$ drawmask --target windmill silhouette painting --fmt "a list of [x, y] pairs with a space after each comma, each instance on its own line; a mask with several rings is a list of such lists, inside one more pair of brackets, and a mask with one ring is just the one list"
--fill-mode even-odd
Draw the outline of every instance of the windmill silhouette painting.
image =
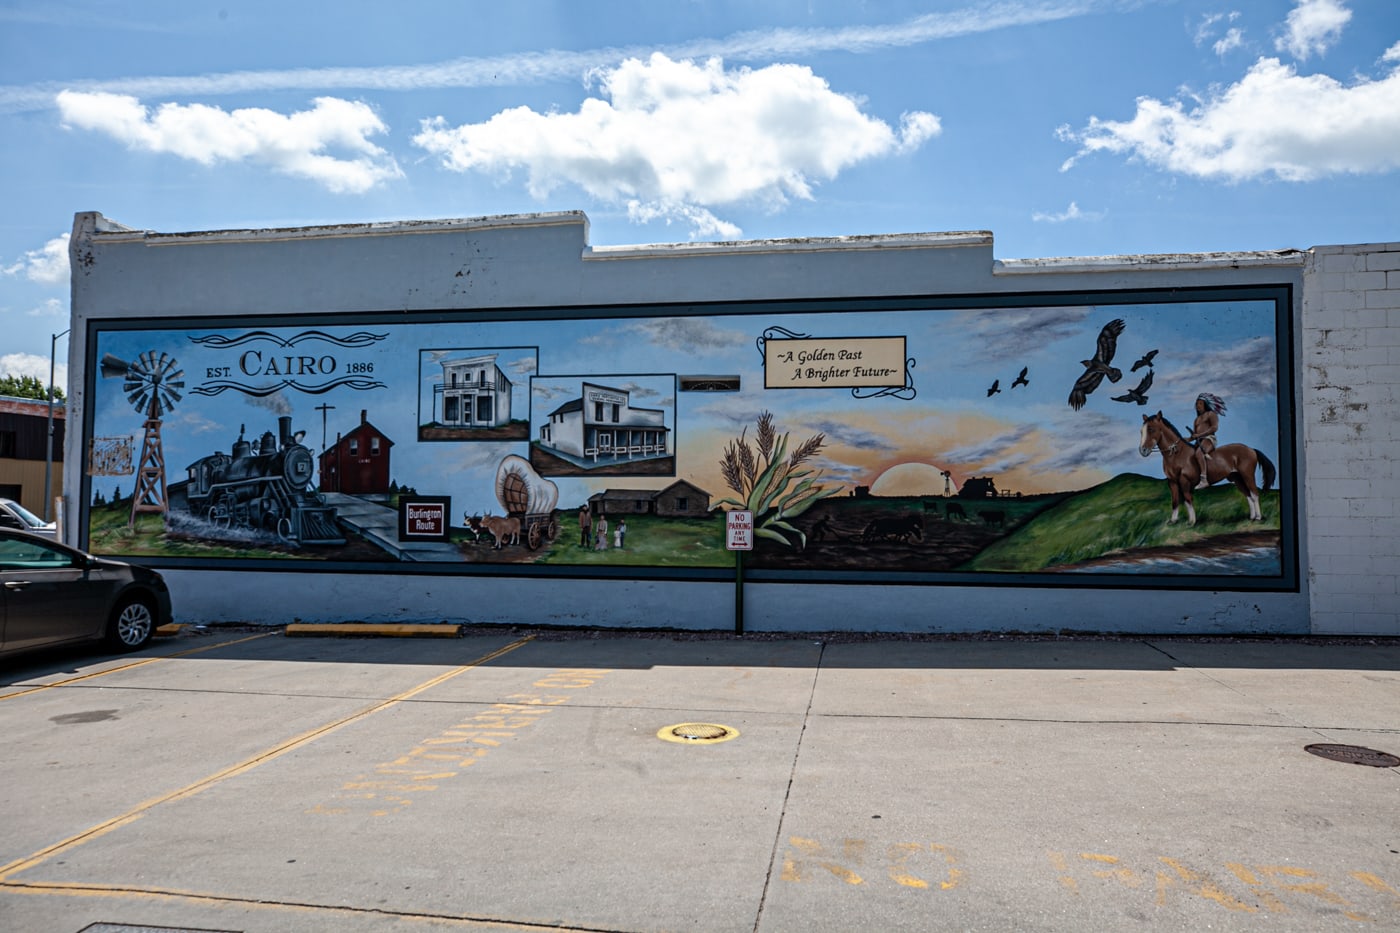
[[165, 514], [167, 510], [165, 463], [161, 433], [162, 419], [181, 398], [180, 390], [184, 388], [184, 371], [177, 368], [176, 359], [166, 353], [149, 350], [130, 363], [110, 354], [105, 355], [99, 367], [104, 378], [123, 377], [123, 391], [135, 410], [144, 416], [144, 433], [128, 527], [134, 528], [137, 515], [143, 513]]

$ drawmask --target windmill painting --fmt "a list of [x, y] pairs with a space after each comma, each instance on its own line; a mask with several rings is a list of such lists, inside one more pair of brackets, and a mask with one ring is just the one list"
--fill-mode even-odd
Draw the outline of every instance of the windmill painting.
[[167, 353], [147, 350], [131, 363], [109, 354], [103, 357], [100, 366], [103, 378], [123, 378], [122, 390], [133, 408], [144, 416], [142, 449], [137, 469], [136, 486], [132, 499], [129, 527], [134, 527], [138, 515], [144, 513], [164, 514], [168, 507], [166, 489], [164, 448], [161, 433], [162, 420], [181, 398], [181, 391], [185, 386], [183, 369], [178, 369], [176, 359]]

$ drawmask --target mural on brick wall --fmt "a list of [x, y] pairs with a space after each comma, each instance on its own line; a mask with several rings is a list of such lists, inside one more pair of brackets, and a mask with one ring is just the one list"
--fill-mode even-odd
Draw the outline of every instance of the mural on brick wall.
[[[1018, 304], [914, 300], [699, 307], [678, 315], [664, 310], [576, 309], [524, 318], [474, 316], [419, 324], [344, 316], [291, 327], [243, 318], [184, 321], [160, 328], [91, 326], [87, 390], [85, 521], [88, 547], [100, 553], [206, 562], [284, 561], [353, 566], [380, 563], [453, 574], [499, 565], [539, 572], [611, 568], [707, 576], [735, 565], [725, 546], [723, 511], [752, 510], [756, 545], [745, 565], [776, 580], [820, 571], [825, 578], [939, 580], [990, 575], [1173, 575], [1189, 579], [1224, 575], [1263, 588], [1287, 585], [1294, 570], [1289, 405], [1286, 289], [1254, 289], [1155, 296], [1088, 295]], [[116, 443], [132, 451], [125, 460], [98, 455]]]

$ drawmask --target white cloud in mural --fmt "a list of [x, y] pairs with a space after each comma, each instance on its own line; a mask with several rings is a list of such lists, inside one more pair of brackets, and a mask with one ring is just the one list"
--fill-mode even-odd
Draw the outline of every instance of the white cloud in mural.
[[682, 350], [692, 353], [716, 351], [728, 351], [750, 344], [752, 338], [744, 332], [718, 327], [713, 320], [696, 317], [678, 317], [653, 319], [637, 322], [629, 328], [642, 334], [654, 345], [671, 350]]
[[103, 92], [63, 91], [56, 96], [63, 121], [68, 127], [104, 133], [135, 151], [174, 155], [207, 166], [235, 161], [266, 166], [281, 174], [310, 180], [335, 193], [362, 193], [403, 174], [391, 156], [369, 140], [371, 136], [387, 132], [387, 127], [367, 104], [330, 97], [315, 98], [311, 109], [285, 114], [262, 108], [245, 108], [228, 111], [210, 105], [165, 103], [152, 109], [143, 105], [136, 97]]
[[794, 199], [812, 199], [814, 186], [863, 161], [913, 151], [942, 131], [938, 117], [926, 112], [906, 113], [897, 128], [862, 112], [860, 100], [835, 91], [808, 67], [792, 64], [727, 70], [717, 56], [701, 63], [675, 60], [656, 52], [644, 61], [634, 58], [593, 75], [602, 95], [588, 98], [572, 113], [540, 113], [523, 106], [502, 111], [485, 122], [452, 126], [441, 116], [424, 121], [414, 141], [454, 172], [476, 171], [508, 178], [520, 172], [531, 195], [542, 199], [561, 186], [574, 185], [601, 201], [625, 207], [635, 221], [663, 220], [687, 225], [694, 235], [738, 236], [742, 231], [713, 214], [712, 208], [753, 202], [777, 210]]
[[1079, 151], [1062, 165], [1064, 171], [1089, 154], [1107, 153], [1134, 158], [1171, 173], [1234, 182], [1271, 176], [1286, 181], [1305, 182], [1336, 175], [1388, 172], [1400, 167], [1400, 57], [1385, 56], [1392, 72], [1377, 80], [1359, 78], [1348, 86], [1324, 74], [1303, 75], [1274, 58], [1260, 58], [1239, 82], [1203, 97], [1165, 101], [1147, 97], [1139, 98], [1135, 117], [1124, 122], [1093, 118], [1078, 132], [1062, 125], [1058, 137], [1079, 144]]
[[67, 281], [70, 268], [68, 254], [68, 246], [70, 234], [65, 233], [46, 242], [40, 249], [27, 251], [19, 261], [0, 269], [4, 274], [22, 276], [33, 282], [44, 284], [57, 284]]

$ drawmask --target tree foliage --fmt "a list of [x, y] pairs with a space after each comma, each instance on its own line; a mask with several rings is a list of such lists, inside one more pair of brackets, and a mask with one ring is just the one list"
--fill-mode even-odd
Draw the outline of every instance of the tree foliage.
[[[0, 377], [0, 395], [21, 398], [43, 400], [48, 400], [48, 391], [43, 381], [36, 377], [26, 375], [18, 376], [6, 374]], [[54, 387], [54, 400], [63, 402], [65, 395], [61, 387]]]

